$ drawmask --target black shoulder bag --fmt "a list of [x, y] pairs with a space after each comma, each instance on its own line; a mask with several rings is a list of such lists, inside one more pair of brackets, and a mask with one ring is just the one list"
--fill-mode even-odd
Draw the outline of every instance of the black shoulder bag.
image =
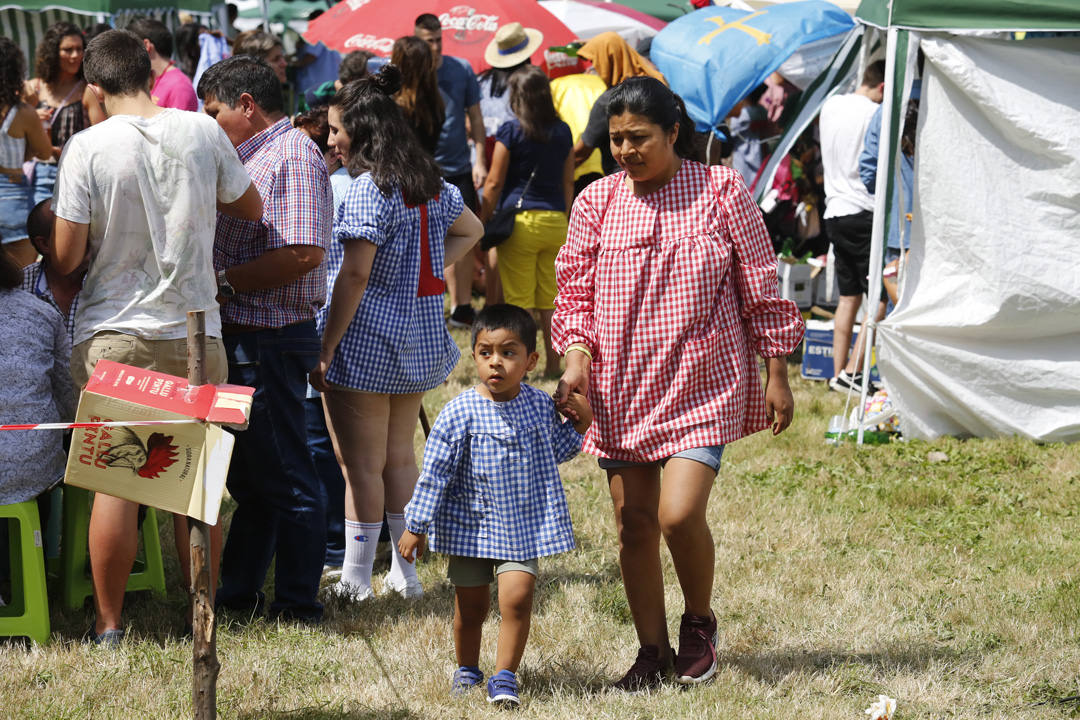
[[536, 165], [531, 173], [517, 201], [514, 205], [498, 209], [485, 225], [485, 232], [481, 242], [481, 248], [485, 251], [497, 246], [506, 240], [513, 232], [516, 215], [521, 209], [524, 197], [528, 190], [535, 175], [538, 165]]

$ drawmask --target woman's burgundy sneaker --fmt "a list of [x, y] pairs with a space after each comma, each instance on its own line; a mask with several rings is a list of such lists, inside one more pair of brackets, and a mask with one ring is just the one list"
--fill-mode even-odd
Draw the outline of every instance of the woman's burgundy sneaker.
[[716, 646], [718, 642], [717, 622], [712, 612], [708, 617], [692, 615], [688, 613], [683, 614], [680, 625], [679, 642], [679, 651], [675, 660], [675, 679], [681, 684], [695, 684], [704, 682], [712, 678], [717, 668]]
[[662, 653], [659, 647], [654, 645], [640, 647], [637, 657], [633, 665], [621, 679], [614, 684], [614, 688], [630, 693], [649, 692], [661, 686], [666, 675], [670, 670], [674, 656], [674, 651], [670, 647], [666, 648], [666, 653]]

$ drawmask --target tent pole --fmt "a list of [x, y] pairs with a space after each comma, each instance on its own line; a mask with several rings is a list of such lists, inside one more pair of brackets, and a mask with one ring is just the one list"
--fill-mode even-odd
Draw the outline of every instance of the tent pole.
[[[868, 305], [865, 309], [861, 333], [872, 333], [876, 328], [875, 316], [881, 297], [882, 263], [887, 216], [895, 170], [895, 155], [897, 140], [893, 119], [895, 108], [902, 98], [897, 98], [896, 69], [898, 46], [902, 42], [906, 59], [907, 33], [891, 26], [887, 31], [885, 80], [882, 104], [882, 117], [877, 164], [877, 178], [874, 197], [874, 209], [869, 264]], [[863, 417], [869, 386], [869, 379], [875, 339], [869, 334], [864, 334], [863, 379], [857, 415], [859, 420], [856, 442], [861, 445], [864, 439]], [[903, 94], [902, 76], [899, 93]]]

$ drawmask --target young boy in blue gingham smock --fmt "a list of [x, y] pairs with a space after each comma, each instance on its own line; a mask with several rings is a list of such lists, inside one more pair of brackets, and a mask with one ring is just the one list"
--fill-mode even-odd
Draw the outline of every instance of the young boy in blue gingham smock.
[[455, 642], [458, 667], [451, 688], [457, 694], [481, 683], [484, 677], [478, 666], [482, 626], [490, 607], [490, 583], [497, 577], [501, 618], [495, 673], [488, 682], [488, 700], [494, 703], [518, 704], [516, 674], [527, 639], [539, 557], [568, 551], [575, 548], [571, 522], [557, 466], [577, 455], [593, 415], [583, 395], [572, 394], [563, 420], [549, 395], [520, 381], [536, 364], [536, 325], [530, 313], [513, 305], [495, 305], [484, 309], [477, 317], [473, 329], [473, 355], [482, 382], [445, 405], [432, 428], [424, 451], [423, 468], [412, 498], [405, 510], [406, 529], [398, 546], [403, 557], [410, 561], [423, 551], [425, 535], [431, 534], [430, 549], [450, 555], [447, 575], [455, 586]]

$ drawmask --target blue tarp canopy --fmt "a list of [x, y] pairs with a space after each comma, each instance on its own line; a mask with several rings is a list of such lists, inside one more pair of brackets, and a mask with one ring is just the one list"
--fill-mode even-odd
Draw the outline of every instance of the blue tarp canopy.
[[824, 0], [804, 0], [772, 6], [753, 12], [714, 6], [701, 9], [673, 21], [654, 38], [650, 53], [651, 59], [664, 74], [673, 90], [682, 96], [699, 131], [706, 131], [720, 124], [734, 105], [760, 84], [802, 46], [827, 38], [843, 36], [855, 23], [847, 12]]

